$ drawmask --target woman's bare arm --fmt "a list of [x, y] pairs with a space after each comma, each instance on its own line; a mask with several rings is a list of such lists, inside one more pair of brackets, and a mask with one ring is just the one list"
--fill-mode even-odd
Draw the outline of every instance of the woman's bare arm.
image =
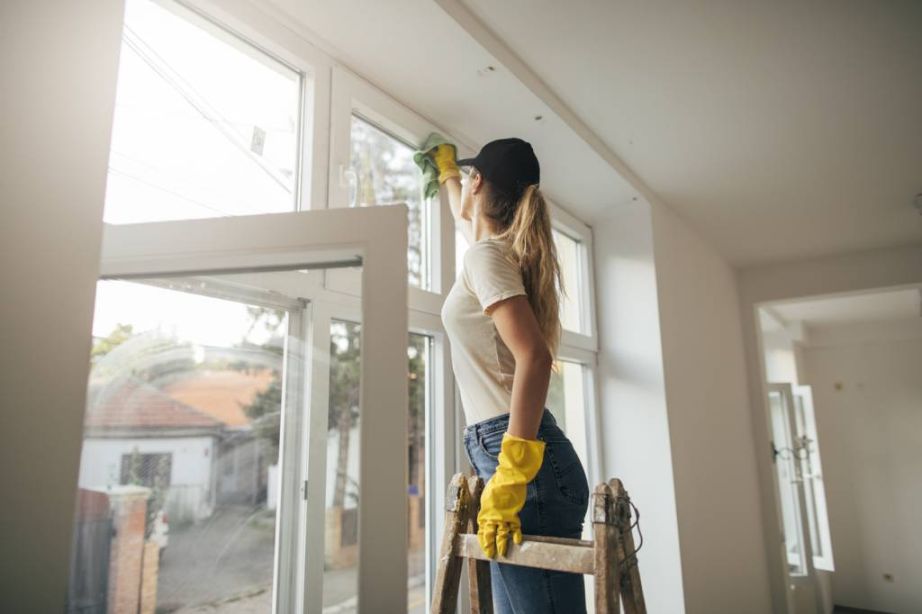
[[470, 246], [475, 242], [474, 238], [470, 211], [462, 211], [461, 186], [460, 180], [454, 176], [446, 180], [442, 185], [447, 191], [450, 208], [456, 224], [460, 230]]
[[541, 333], [539, 326], [527, 297], [523, 295], [517, 295], [495, 303], [489, 310], [498, 332], [514, 356], [516, 362], [513, 382], [509, 424], [507, 430], [509, 434], [529, 440], [536, 439], [547, 395], [553, 358]]

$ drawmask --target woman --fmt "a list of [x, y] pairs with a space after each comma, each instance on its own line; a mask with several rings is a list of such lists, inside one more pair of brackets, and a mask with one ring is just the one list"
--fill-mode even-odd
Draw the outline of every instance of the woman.
[[[439, 170], [439, 181], [447, 190], [454, 219], [470, 245], [464, 257], [464, 265], [444, 303], [441, 314], [450, 342], [453, 366], [466, 418], [464, 441], [469, 461], [485, 484], [478, 516], [478, 541], [490, 560], [494, 612], [498, 614], [529, 613], [586, 612], [583, 575], [525, 567], [499, 562], [508, 551], [510, 538], [517, 545], [525, 534], [580, 538], [590, 496], [586, 473], [572, 445], [544, 404], [560, 336], [557, 285], [563, 288], [546, 204], [539, 189], [539, 165], [530, 143], [513, 138], [488, 142], [475, 158], [456, 161], [454, 146], [444, 144], [431, 151]], [[462, 187], [459, 166], [467, 170]]]

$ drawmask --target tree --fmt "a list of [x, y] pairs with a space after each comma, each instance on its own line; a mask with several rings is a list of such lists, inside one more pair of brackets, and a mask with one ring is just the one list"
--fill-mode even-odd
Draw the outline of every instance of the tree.
[[133, 336], [133, 325], [119, 323], [108, 336], [96, 339], [91, 350], [91, 362], [94, 366], [100, 358], [106, 355], [116, 347], [128, 340]]
[[352, 425], [359, 419], [360, 349], [361, 324], [342, 321], [334, 321], [331, 326], [330, 349], [330, 398], [328, 420], [329, 427], [338, 429], [339, 436], [339, 446], [334, 483], [333, 506], [343, 506], [346, 494], [348, 458]]
[[242, 406], [243, 411], [251, 421], [255, 437], [263, 439], [268, 450], [268, 456], [272, 459], [278, 459], [280, 435], [280, 422], [282, 402], [282, 384], [279, 371], [275, 370], [273, 374], [273, 378], [265, 389], [258, 392], [250, 403]]
[[134, 332], [132, 324], [118, 324], [114, 330], [106, 337], [96, 340], [91, 351], [92, 374], [94, 378], [133, 377], [158, 386], [171, 379], [182, 376], [197, 368], [192, 343], [182, 342], [171, 336], [166, 336], [158, 330], [151, 330], [139, 333]]
[[422, 285], [422, 243], [423, 209], [424, 205], [422, 175], [420, 170], [412, 160], [413, 149], [383, 131], [360, 119], [353, 118], [351, 132], [351, 165], [356, 177], [355, 206], [371, 206], [379, 204], [405, 203], [408, 207], [408, 263], [410, 284], [418, 286]]
[[156, 454], [156, 466], [152, 472], [145, 475], [143, 458], [137, 446], [134, 446], [130, 455], [124, 483], [128, 485], [142, 486], [150, 489], [151, 493], [147, 500], [145, 527], [145, 538], [150, 538], [156, 516], [164, 507], [169, 486], [169, 479], [171, 468], [170, 456], [166, 454]]
[[[260, 359], [260, 355], [284, 356], [284, 339], [287, 314], [285, 310], [247, 304], [246, 309], [251, 321], [240, 342], [234, 345], [235, 348], [257, 351], [248, 357], [228, 363], [227, 367], [248, 373], [265, 368], [265, 361]], [[263, 443], [263, 458], [268, 458], [272, 463], [277, 462], [279, 452], [282, 403], [282, 382], [280, 369], [272, 369], [272, 379], [266, 388], [256, 393], [249, 404], [240, 404], [246, 416], [250, 418], [254, 435]], [[251, 334], [260, 327], [270, 335], [264, 343], [256, 344], [250, 340]]]
[[428, 336], [416, 334], [410, 334], [408, 353], [409, 417], [408, 449], [409, 461], [409, 483], [418, 485], [421, 496], [424, 486], [425, 448], [425, 423], [426, 393], [426, 359], [428, 355], [428, 345], [430, 341]]

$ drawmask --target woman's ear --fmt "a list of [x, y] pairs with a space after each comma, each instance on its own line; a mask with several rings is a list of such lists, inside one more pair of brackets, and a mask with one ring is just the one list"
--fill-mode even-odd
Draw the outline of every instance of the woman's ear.
[[471, 194], [477, 194], [481, 191], [483, 184], [483, 176], [478, 172], [474, 172], [471, 177]]

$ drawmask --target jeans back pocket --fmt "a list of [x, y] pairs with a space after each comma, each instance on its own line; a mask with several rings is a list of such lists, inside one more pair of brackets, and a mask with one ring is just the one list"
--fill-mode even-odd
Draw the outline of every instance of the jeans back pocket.
[[589, 492], [589, 486], [585, 470], [572, 444], [569, 439], [551, 436], [545, 439], [546, 444], [544, 462], [550, 464], [559, 495], [568, 502], [581, 506], [588, 506]]

